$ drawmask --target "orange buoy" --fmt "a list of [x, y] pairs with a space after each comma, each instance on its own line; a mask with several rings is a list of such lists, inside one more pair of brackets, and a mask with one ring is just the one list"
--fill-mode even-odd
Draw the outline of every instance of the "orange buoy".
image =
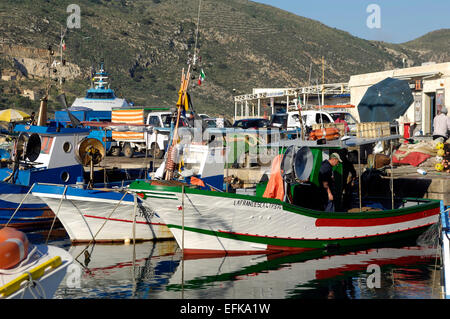
[[29, 243], [27, 237], [24, 233], [17, 230], [9, 227], [5, 227], [0, 230], [0, 269], [8, 269], [13, 267], [18, 264], [27, 257], [28, 253], [28, 247]]
[[311, 131], [310, 135], [310, 139], [313, 140], [321, 139], [322, 138], [326, 138], [327, 140], [331, 140], [339, 138], [339, 130], [336, 128], [325, 128], [321, 129], [318, 129]]

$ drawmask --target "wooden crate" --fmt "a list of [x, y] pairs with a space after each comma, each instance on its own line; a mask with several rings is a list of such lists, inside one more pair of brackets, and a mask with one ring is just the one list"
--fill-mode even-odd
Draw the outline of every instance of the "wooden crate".
[[374, 138], [388, 136], [390, 135], [390, 126], [389, 122], [365, 122], [363, 123], [357, 123], [356, 126], [357, 130], [356, 134], [358, 138]]

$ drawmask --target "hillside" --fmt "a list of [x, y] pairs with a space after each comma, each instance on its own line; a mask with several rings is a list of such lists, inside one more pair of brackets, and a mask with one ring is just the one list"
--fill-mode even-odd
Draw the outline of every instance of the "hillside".
[[[202, 0], [198, 44], [202, 61], [201, 66], [206, 74], [206, 80], [202, 86], [194, 86], [190, 90], [194, 105], [198, 111], [214, 114], [233, 114], [233, 88], [238, 94], [249, 93], [253, 87], [288, 87], [306, 84], [311, 62], [313, 82], [321, 78], [321, 56], [326, 60], [325, 74], [326, 83], [348, 81], [350, 75], [401, 67], [406, 56], [410, 65], [416, 65], [431, 59], [448, 60], [449, 30], [425, 36], [414, 41], [399, 45], [364, 40], [316, 21], [304, 18], [273, 7], [244, 0]], [[112, 85], [116, 92], [139, 105], [156, 106], [173, 106], [176, 102], [181, 72], [194, 46], [199, 0], [78, 0], [81, 11], [81, 28], [69, 30], [66, 39], [67, 48], [64, 52], [69, 63], [65, 73], [67, 80], [63, 87], [69, 97], [69, 103], [77, 96], [83, 95], [89, 83], [90, 66], [97, 67], [100, 59], [104, 58], [106, 68], [112, 77]], [[26, 102], [17, 96], [17, 91], [26, 88], [43, 88], [45, 73], [41, 68], [46, 63], [41, 51], [51, 45], [57, 50], [59, 34], [69, 14], [65, 10], [72, 0], [3, 0], [0, 4], [0, 69], [5, 70], [17, 69], [17, 60], [28, 64], [27, 74], [19, 73], [21, 79], [15, 83], [0, 81], [1, 96], [0, 107], [4, 107], [15, 98], [15, 104], [28, 103], [27, 108], [37, 108], [38, 102]], [[438, 46], [442, 39], [447, 39], [446, 46]], [[57, 109], [59, 105], [53, 102], [50, 107]], [[52, 91], [53, 98], [58, 92], [55, 87]]]

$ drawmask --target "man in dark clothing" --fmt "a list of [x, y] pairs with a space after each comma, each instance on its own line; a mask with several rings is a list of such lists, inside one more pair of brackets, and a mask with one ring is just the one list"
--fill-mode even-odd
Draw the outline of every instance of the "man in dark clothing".
[[329, 159], [322, 162], [321, 167], [319, 171], [319, 186], [320, 186], [325, 206], [324, 210], [328, 212], [335, 212], [335, 204], [334, 199], [336, 195], [335, 183], [333, 173], [333, 167], [338, 165], [339, 163], [343, 163], [338, 153], [332, 153]]
[[357, 178], [357, 174], [353, 164], [348, 157], [348, 151], [345, 147], [337, 151], [342, 161], [343, 170], [342, 171], [343, 193], [342, 203], [342, 207], [341, 207], [344, 211], [350, 209], [351, 199], [354, 184]]

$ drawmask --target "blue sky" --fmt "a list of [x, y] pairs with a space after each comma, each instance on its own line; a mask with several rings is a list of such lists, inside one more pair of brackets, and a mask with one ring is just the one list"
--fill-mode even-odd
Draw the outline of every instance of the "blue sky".
[[[450, 0], [445, 0], [252, 0], [254, 1], [270, 5], [293, 13], [297, 15], [317, 20], [328, 26], [349, 32], [353, 35], [364, 39], [384, 41], [394, 43], [400, 43], [412, 40], [432, 31], [443, 28], [450, 28]], [[370, 4], [378, 4], [380, 11], [380, 28], [368, 28], [366, 19], [374, 13], [366, 11]]]

